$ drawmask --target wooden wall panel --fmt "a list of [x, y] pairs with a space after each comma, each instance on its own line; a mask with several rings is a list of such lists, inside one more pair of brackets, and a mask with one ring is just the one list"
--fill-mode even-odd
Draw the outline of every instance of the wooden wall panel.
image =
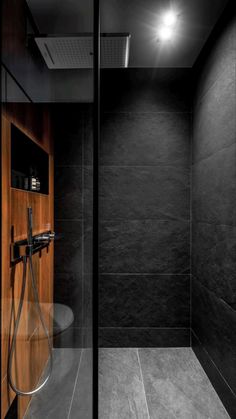
[[[23, 267], [22, 261], [13, 267], [10, 264], [10, 245], [12, 241], [21, 240], [27, 238], [27, 208], [32, 206], [33, 214], [33, 234], [37, 234], [47, 230], [53, 229], [53, 148], [50, 130], [50, 117], [48, 109], [39, 105], [28, 104], [27, 108], [24, 104], [18, 104], [9, 108], [5, 108], [2, 117], [2, 205], [2, 278], [1, 282], [2, 298], [1, 304], [2, 316], [2, 336], [1, 345], [2, 351], [1, 364], [1, 395], [2, 403], [1, 418], [3, 419], [11, 403], [15, 396], [7, 384], [7, 364], [9, 349], [12, 333], [12, 320], [16, 315], [21, 290]], [[26, 294], [23, 309], [23, 314], [19, 330], [14, 367], [15, 379], [20, 388], [27, 390], [36, 386], [47, 362], [49, 354], [46, 340], [43, 336], [42, 329], [35, 305], [28, 265], [27, 272], [27, 279]], [[11, 188], [10, 181], [10, 147], [11, 123], [13, 123], [20, 129], [32, 140], [49, 153], [49, 194], [47, 195]], [[41, 304], [45, 315], [45, 320], [52, 336], [52, 318], [51, 313], [53, 305], [53, 243], [47, 248], [33, 256], [33, 264], [36, 277]], [[23, 418], [31, 397], [18, 397], [18, 419]], [[40, 111], [40, 119], [36, 117], [38, 108]]]

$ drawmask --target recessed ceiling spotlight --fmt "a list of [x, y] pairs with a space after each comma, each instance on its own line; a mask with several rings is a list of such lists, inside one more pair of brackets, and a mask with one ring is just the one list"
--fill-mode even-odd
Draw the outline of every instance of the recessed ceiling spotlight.
[[159, 39], [163, 41], [168, 41], [173, 37], [173, 33], [174, 33], [173, 29], [169, 27], [164, 26], [160, 28], [158, 35], [159, 35]]
[[177, 20], [177, 14], [172, 10], [170, 10], [166, 12], [163, 16], [163, 23], [165, 26], [172, 27], [176, 24]]

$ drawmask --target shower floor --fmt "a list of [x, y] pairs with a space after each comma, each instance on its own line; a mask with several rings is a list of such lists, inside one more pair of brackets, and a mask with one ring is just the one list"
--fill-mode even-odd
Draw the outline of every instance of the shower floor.
[[[138, 349], [130, 348], [102, 348], [100, 352], [99, 373], [99, 419], [229, 419], [229, 416], [201, 366], [191, 348], [163, 348], [159, 349], [147, 348]], [[54, 368], [52, 377], [48, 386], [32, 399], [30, 406], [24, 419], [92, 419], [91, 393], [92, 389], [91, 371], [92, 365], [92, 352], [88, 349], [54, 349]]]
[[230, 418], [191, 348], [167, 348], [155, 349], [148, 348], [136, 349], [125, 349], [100, 349], [100, 412], [99, 419], [207, 419], [224, 419]]

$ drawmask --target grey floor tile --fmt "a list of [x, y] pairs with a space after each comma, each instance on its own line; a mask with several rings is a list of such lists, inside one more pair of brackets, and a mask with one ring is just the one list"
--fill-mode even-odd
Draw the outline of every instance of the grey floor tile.
[[99, 419], [149, 419], [146, 401], [139, 363], [137, 349], [100, 349], [99, 382], [99, 392], [100, 396], [99, 405]]
[[69, 411], [72, 396], [80, 360], [81, 353], [81, 349], [54, 349], [53, 354], [54, 357], [53, 372], [51, 379], [42, 391], [33, 397], [30, 405], [24, 419], [66, 419]]
[[153, 349], [147, 348], [139, 349], [140, 361], [147, 400], [150, 415], [150, 419], [230, 419], [213, 387], [194, 354], [191, 348]]
[[72, 402], [68, 419], [79, 419], [77, 418], [86, 419], [93, 419], [93, 398], [92, 400], [93, 392], [93, 383], [92, 379], [93, 375], [93, 368], [92, 361], [93, 353], [91, 349], [84, 349], [82, 352], [81, 361], [79, 369], [78, 376]]

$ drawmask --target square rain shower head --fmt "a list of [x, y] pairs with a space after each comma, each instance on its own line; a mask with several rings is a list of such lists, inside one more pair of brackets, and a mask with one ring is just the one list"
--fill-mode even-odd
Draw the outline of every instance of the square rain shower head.
[[[93, 36], [90, 34], [82, 34], [80, 35], [58, 35], [36, 36], [34, 39], [49, 69], [93, 69]], [[112, 34], [101, 34], [101, 68], [128, 68], [130, 40], [130, 34], [126, 33], [118, 34], [117, 32]]]

